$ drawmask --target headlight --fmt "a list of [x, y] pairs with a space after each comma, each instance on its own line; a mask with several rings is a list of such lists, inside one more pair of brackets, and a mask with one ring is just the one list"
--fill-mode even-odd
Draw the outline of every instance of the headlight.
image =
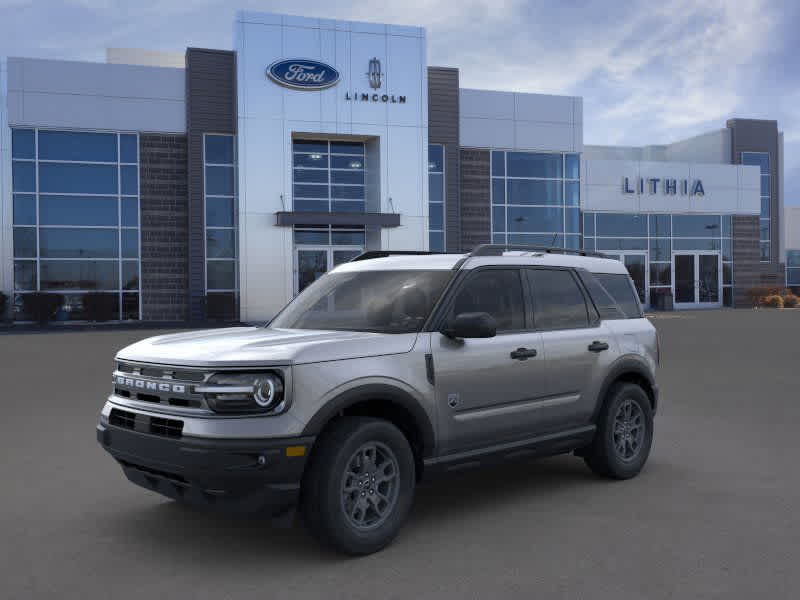
[[280, 375], [274, 372], [264, 373], [217, 373], [210, 378], [202, 385], [195, 387], [195, 392], [203, 394], [210, 408], [216, 412], [237, 413], [267, 413], [276, 414], [284, 411], [287, 406], [284, 391], [283, 381]]

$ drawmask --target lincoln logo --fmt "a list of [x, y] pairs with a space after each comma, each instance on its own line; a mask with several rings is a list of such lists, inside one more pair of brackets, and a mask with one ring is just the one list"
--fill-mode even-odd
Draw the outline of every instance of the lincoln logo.
[[318, 61], [302, 59], [288, 59], [274, 62], [268, 67], [267, 72], [268, 77], [278, 84], [294, 89], [309, 90], [318, 90], [328, 88], [337, 84], [340, 78], [339, 72], [331, 66]]
[[381, 86], [381, 80], [382, 78], [381, 65], [379, 60], [376, 56], [369, 61], [368, 73], [367, 74], [369, 81], [370, 87], [374, 89], [379, 89]]
[[173, 384], [130, 378], [122, 376], [116, 376], [116, 383], [127, 387], [143, 389], [143, 390], [164, 392], [181, 393], [186, 393], [186, 386], [182, 384]]

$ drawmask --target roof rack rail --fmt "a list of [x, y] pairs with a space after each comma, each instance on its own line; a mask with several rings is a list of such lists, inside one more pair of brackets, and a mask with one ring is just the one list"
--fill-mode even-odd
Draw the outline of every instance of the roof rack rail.
[[560, 247], [539, 246], [535, 245], [515, 244], [483, 244], [474, 248], [468, 255], [469, 257], [486, 256], [498, 256], [507, 251], [520, 251], [542, 253], [560, 254], [606, 258], [608, 255], [598, 252], [583, 250], [568, 249]]
[[353, 262], [399, 255], [435, 255], [442, 254], [441, 252], [406, 250], [370, 250], [362, 253], [350, 260], [349, 262]]

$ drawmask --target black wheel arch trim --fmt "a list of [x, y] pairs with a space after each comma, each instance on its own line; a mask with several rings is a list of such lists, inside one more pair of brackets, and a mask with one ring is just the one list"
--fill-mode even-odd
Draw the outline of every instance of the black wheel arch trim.
[[303, 431], [302, 435], [318, 435], [337, 414], [359, 403], [367, 401], [389, 402], [407, 411], [413, 419], [422, 440], [422, 458], [433, 456], [436, 440], [433, 425], [428, 415], [417, 399], [407, 392], [397, 387], [387, 384], [368, 384], [345, 391], [327, 403], [311, 418]]
[[658, 388], [653, 375], [647, 364], [641, 359], [628, 356], [621, 358], [612, 365], [604, 380], [599, 392], [595, 410], [591, 421], [595, 423], [606, 398], [607, 393], [614, 382], [628, 374], [632, 374], [641, 377], [647, 381], [652, 392], [644, 390], [651, 399], [653, 415], [656, 413], [658, 401]]

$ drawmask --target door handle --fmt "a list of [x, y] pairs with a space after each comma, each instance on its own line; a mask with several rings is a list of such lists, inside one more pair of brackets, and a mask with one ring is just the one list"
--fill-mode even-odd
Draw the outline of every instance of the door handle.
[[529, 358], [537, 356], [537, 349], [528, 349], [521, 347], [516, 350], [510, 353], [510, 357], [515, 360], [525, 360]]
[[588, 346], [588, 350], [592, 352], [599, 352], [604, 351], [609, 349], [609, 344], [604, 342], [598, 341], [594, 341]]

